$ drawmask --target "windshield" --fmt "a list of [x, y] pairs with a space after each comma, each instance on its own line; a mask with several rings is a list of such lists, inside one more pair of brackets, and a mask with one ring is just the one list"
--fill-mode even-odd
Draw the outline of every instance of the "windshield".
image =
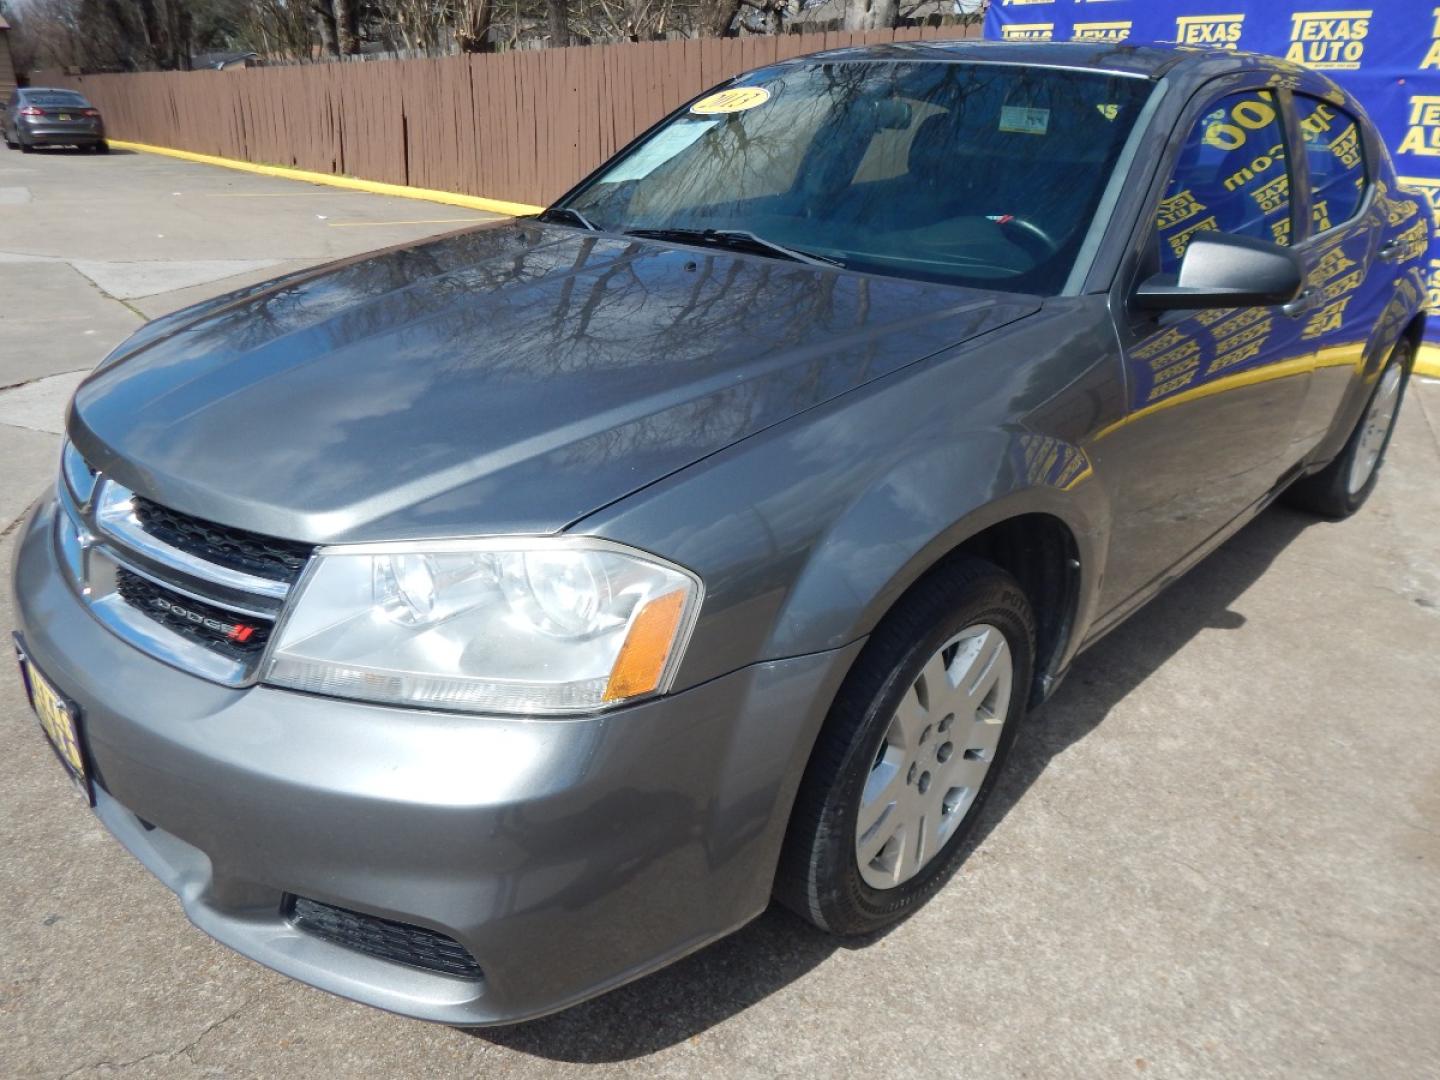
[[1089, 72], [994, 64], [835, 62], [763, 68], [676, 114], [628, 153], [605, 166], [557, 208], [574, 212], [554, 217], [613, 232], [693, 233], [741, 231], [792, 251], [867, 272], [1052, 295], [1064, 287], [1111, 172], [1151, 86], [1147, 80]]

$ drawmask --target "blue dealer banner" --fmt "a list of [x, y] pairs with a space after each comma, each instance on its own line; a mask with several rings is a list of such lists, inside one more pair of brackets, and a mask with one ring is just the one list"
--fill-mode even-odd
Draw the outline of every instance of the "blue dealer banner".
[[[1435, 0], [1375, 0], [1363, 5], [1318, 4], [1294, 0], [991, 0], [985, 24], [986, 37], [999, 40], [1100, 40], [1179, 43], [1205, 47], [1237, 48], [1284, 57], [1327, 74], [1362, 102], [1390, 148], [1402, 185], [1426, 194], [1440, 228], [1440, 3]], [[1440, 244], [1431, 250], [1428, 277], [1430, 307], [1440, 311]], [[1427, 337], [1433, 349], [1440, 349], [1440, 321], [1432, 320]]]

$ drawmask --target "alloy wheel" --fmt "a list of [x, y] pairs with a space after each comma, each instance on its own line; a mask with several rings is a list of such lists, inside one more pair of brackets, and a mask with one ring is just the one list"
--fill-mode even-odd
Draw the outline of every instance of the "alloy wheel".
[[988, 624], [975, 624], [964, 629], [933, 654], [903, 697], [888, 726], [865, 781], [855, 826], [855, 852], [862, 879], [874, 889], [892, 889], [915, 876], [939, 853], [972, 806], [993, 763], [1010, 706], [1013, 683], [1013, 658], [1003, 632]]
[[1348, 491], [1352, 495], [1362, 490], [1369, 481], [1376, 467], [1397, 414], [1403, 375], [1401, 364], [1392, 363], [1383, 374], [1362, 421], [1362, 428], [1348, 475]]

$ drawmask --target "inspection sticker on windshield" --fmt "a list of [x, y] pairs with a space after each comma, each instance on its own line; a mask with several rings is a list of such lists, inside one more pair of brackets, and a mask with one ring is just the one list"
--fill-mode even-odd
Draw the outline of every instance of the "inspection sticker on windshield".
[[1043, 135], [1047, 132], [1050, 113], [1049, 109], [1007, 105], [1002, 107], [999, 126], [999, 131]]
[[769, 91], [762, 87], [736, 87], [717, 92], [702, 99], [691, 106], [690, 112], [705, 115], [733, 113], [749, 110], [765, 103], [770, 97]]

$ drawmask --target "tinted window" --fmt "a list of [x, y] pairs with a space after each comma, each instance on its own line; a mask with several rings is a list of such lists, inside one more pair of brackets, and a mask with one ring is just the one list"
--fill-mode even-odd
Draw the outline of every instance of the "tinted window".
[[1290, 179], [1282, 123], [1274, 95], [1268, 91], [1248, 91], [1222, 97], [1193, 125], [1183, 142], [1178, 161], [1157, 212], [1158, 256], [1162, 271], [1174, 273], [1191, 237], [1197, 232], [1214, 231], [1289, 244], [1291, 216]]
[[67, 91], [42, 91], [26, 93], [25, 102], [39, 106], [64, 106], [80, 108], [90, 107], [88, 101], [80, 94]]
[[603, 229], [745, 230], [863, 271], [1021, 291], [1057, 292], [1069, 275], [1107, 181], [1152, 84], [1142, 79], [1085, 72], [944, 63], [828, 63], [768, 68], [674, 116], [637, 149], [598, 172], [567, 204]]
[[1317, 232], [1322, 232], [1351, 218], [1357, 213], [1364, 196], [1366, 171], [1358, 122], [1352, 115], [1337, 106], [1306, 95], [1295, 94], [1294, 102], [1304, 141], [1312, 195], [1312, 211]]

